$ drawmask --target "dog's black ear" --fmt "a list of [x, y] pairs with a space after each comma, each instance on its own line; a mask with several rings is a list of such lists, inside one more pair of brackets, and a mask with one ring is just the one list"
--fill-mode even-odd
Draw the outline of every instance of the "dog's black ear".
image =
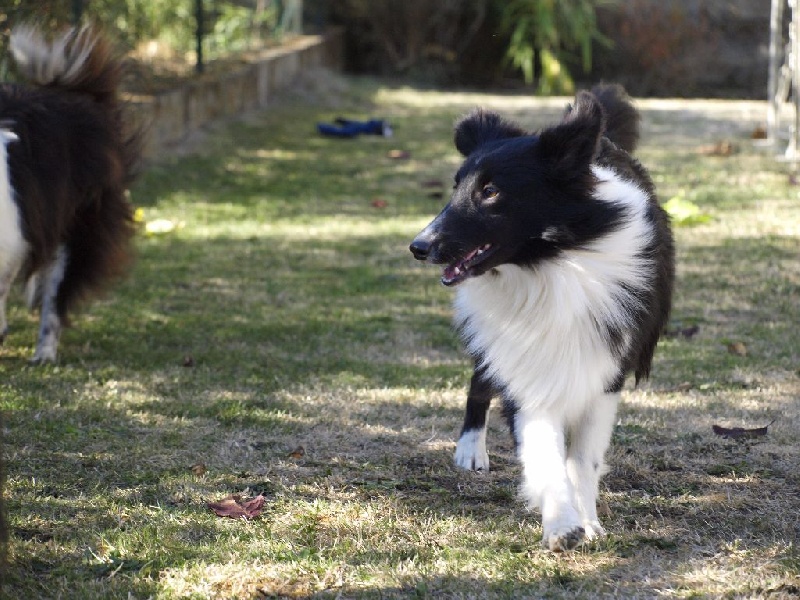
[[477, 109], [457, 121], [455, 129], [455, 146], [462, 155], [468, 156], [477, 148], [491, 141], [508, 138], [523, 136], [527, 133], [517, 126], [501, 118], [497, 113]]
[[551, 165], [555, 171], [562, 173], [574, 173], [586, 171], [597, 154], [601, 138], [605, 130], [605, 115], [602, 107], [595, 97], [587, 92], [580, 92], [576, 97], [575, 104], [568, 109], [561, 123], [539, 133], [539, 141], [537, 145], [538, 157]]

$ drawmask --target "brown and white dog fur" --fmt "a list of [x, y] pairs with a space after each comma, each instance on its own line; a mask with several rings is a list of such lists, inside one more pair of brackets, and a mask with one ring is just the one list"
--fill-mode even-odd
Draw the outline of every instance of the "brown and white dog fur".
[[89, 27], [73, 28], [49, 39], [35, 26], [20, 26], [11, 33], [10, 49], [25, 84], [0, 84], [0, 342], [8, 332], [5, 307], [10, 288], [19, 276], [27, 283], [29, 306], [40, 309], [41, 319], [33, 362], [55, 362], [60, 333], [75, 305], [125, 272], [131, 257], [134, 228], [133, 210], [125, 195], [140, 160], [140, 134], [123, 123], [123, 108], [117, 96], [122, 64], [112, 51], [109, 41]]

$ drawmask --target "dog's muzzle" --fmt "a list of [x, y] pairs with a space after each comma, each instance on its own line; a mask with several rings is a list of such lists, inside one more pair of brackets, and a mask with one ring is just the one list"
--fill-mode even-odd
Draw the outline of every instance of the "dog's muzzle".
[[416, 236], [410, 245], [409, 249], [417, 260], [423, 261], [427, 261], [435, 263], [439, 261], [438, 251], [438, 247], [441, 236], [441, 225], [448, 208], [447, 206], [443, 211]]

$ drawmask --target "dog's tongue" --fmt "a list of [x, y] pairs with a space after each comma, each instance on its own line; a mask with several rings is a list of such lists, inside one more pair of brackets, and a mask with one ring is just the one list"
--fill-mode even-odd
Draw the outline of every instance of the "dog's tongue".
[[447, 286], [453, 285], [459, 282], [466, 274], [466, 272], [456, 265], [452, 265], [445, 268], [443, 272], [442, 279], [442, 283]]
[[477, 249], [472, 251], [466, 256], [460, 260], [444, 269], [442, 279], [442, 283], [447, 286], [451, 286], [461, 282], [469, 276], [469, 272], [467, 264], [470, 260], [480, 253], [481, 249]]

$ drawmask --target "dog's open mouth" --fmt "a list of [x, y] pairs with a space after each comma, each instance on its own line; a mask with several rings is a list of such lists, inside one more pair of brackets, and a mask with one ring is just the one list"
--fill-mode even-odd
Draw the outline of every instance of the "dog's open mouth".
[[449, 286], [456, 285], [469, 277], [481, 274], [483, 271], [476, 268], [481, 264], [495, 251], [495, 247], [491, 244], [487, 243], [471, 251], [465, 256], [444, 269], [441, 281], [444, 285]]

